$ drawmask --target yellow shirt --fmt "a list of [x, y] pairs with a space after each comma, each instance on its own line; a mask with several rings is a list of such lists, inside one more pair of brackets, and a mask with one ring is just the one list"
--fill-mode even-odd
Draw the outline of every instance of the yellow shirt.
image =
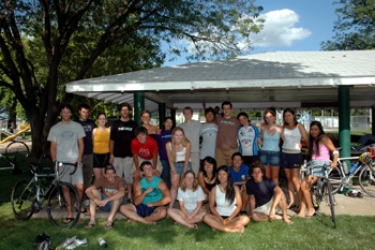
[[93, 152], [96, 154], [105, 154], [110, 152], [109, 145], [110, 137], [109, 128], [107, 128], [103, 131], [102, 131], [98, 128], [96, 128], [95, 133], [93, 136]]

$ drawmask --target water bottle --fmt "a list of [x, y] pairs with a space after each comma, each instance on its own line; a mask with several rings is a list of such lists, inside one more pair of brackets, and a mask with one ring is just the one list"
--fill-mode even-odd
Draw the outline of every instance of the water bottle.
[[102, 238], [100, 237], [98, 240], [99, 245], [104, 248], [108, 247], [107, 246], [107, 245], [106, 241]]
[[348, 169], [345, 159], [342, 163], [343, 170], [345, 175], [348, 175]]
[[353, 174], [357, 168], [359, 164], [359, 162], [357, 162], [353, 164], [350, 171], [350, 174]]

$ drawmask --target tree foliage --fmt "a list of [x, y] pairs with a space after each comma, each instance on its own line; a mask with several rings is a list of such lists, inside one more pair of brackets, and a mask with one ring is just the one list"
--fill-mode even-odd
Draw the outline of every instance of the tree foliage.
[[340, 6], [335, 11], [338, 18], [335, 22], [333, 30], [335, 34], [332, 40], [325, 41], [321, 43], [321, 48], [324, 50], [360, 50], [375, 49], [375, 0], [341, 0], [334, 3]]
[[[263, 20], [257, 18], [262, 8], [255, 6], [253, 0], [109, 0], [2, 0], [0, 4], [0, 47], [1, 51], [0, 64], [0, 86], [12, 91], [16, 99], [23, 107], [31, 125], [34, 155], [40, 154], [50, 127], [54, 124], [58, 115], [57, 107], [60, 102], [72, 102], [72, 96], [64, 93], [64, 83], [85, 78], [159, 67], [165, 58], [165, 54], [161, 52], [162, 40], [171, 46], [170, 50], [178, 54], [183, 51], [194, 51], [194, 59], [230, 57], [245, 51], [250, 47], [251, 41], [247, 39], [251, 32], [257, 32], [261, 29]], [[189, 41], [194, 46], [175, 46], [172, 41]]]

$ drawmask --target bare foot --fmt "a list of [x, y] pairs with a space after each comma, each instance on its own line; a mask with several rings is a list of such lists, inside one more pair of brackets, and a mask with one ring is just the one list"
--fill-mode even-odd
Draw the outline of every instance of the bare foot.
[[305, 213], [301, 213], [301, 212], [296, 215], [301, 218], [305, 218], [306, 214], [305, 216]]
[[237, 232], [241, 234], [244, 232], [244, 227], [242, 226], [238, 228], [237, 227]]
[[127, 223], [131, 223], [136, 222], [134, 221], [130, 219], [129, 220], [128, 218]]

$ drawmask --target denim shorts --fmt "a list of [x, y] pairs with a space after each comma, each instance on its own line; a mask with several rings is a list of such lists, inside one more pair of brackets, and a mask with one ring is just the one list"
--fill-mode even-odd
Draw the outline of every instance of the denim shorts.
[[301, 168], [301, 165], [302, 157], [301, 153], [288, 153], [282, 152], [281, 155], [281, 165], [283, 168], [292, 169], [297, 168]]
[[315, 176], [320, 177], [324, 177], [326, 173], [325, 170], [324, 166], [326, 165], [330, 166], [330, 162], [328, 161], [324, 161], [319, 160], [315, 161], [311, 161], [307, 163], [307, 172], [306, 174]]
[[274, 167], [280, 166], [280, 151], [275, 151], [261, 150], [260, 153], [260, 159], [261, 163], [265, 166], [269, 166]]
[[[185, 162], [174, 162], [174, 166], [175, 168], [176, 174], [182, 175], [184, 172], [184, 168]], [[192, 166], [190, 161], [188, 165], [188, 170], [192, 170]], [[172, 172], [171, 170], [171, 174], [173, 174]]]
[[[103, 211], [110, 212], [111, 210], [112, 205], [112, 201], [109, 201], [104, 207], [100, 207], [101, 210]], [[107, 196], [102, 193], [101, 194], [101, 200], [103, 200], [107, 198]], [[125, 199], [123, 196], [120, 204], [120, 206], [125, 204]]]

